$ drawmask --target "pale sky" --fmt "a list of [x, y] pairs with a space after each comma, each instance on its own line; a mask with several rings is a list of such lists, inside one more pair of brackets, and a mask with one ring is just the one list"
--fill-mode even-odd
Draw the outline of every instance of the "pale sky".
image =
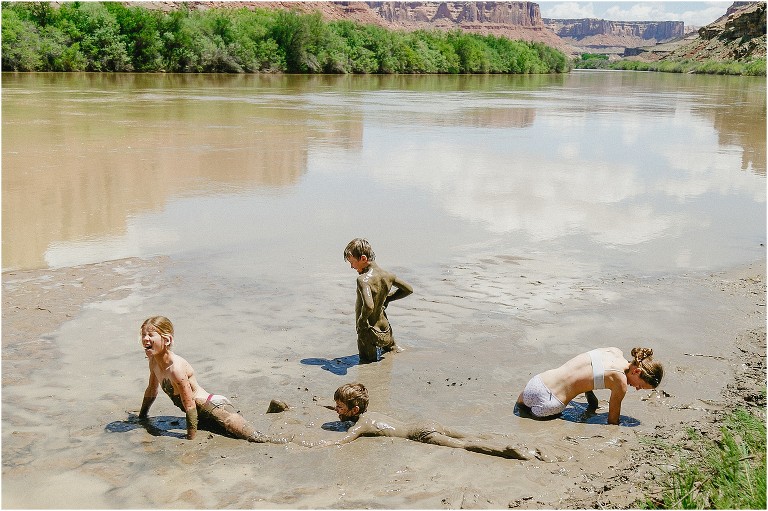
[[618, 21], [683, 21], [686, 26], [695, 26], [699, 27], [713, 22], [724, 14], [733, 1], [624, 1], [620, 2], [595, 0], [591, 1], [572, 1], [538, 0], [542, 18], [557, 18], [561, 19], [584, 18], [594, 18]]

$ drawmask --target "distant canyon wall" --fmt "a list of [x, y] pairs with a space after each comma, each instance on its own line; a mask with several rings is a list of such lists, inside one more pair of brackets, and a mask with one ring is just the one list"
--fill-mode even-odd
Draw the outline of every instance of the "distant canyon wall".
[[[511, 25], [526, 27], [543, 27], [539, 5], [531, 2], [380, 2], [369, 1], [365, 3], [377, 14], [389, 22], [404, 24], [418, 23], [441, 24], [441, 22], [458, 25], [467, 24], [478, 24]], [[340, 2], [344, 4], [349, 4], [355, 2]]]
[[639, 21], [635, 22], [623, 21], [614, 21], [599, 19], [556, 19], [544, 18], [543, 23], [560, 37], [579, 41], [589, 37], [597, 36], [620, 37], [637, 39], [657, 42], [661, 42], [683, 37], [685, 29], [683, 21]]

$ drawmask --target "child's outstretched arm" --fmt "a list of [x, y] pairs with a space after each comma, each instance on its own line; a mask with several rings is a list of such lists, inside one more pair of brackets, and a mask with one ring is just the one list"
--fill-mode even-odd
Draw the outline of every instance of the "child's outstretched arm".
[[335, 441], [334, 441], [332, 445], [340, 445], [348, 443], [358, 438], [366, 431], [365, 426], [365, 421], [360, 421], [360, 422], [351, 427], [342, 437]]
[[334, 440], [324, 439], [314, 442], [308, 442], [303, 440], [297, 443], [303, 446], [308, 447], [323, 447], [346, 444], [360, 437], [365, 432], [364, 424], [356, 424], [349, 429], [342, 437]]
[[148, 385], [145, 391], [139, 416], [139, 419], [146, 419], [149, 410], [156, 398], [159, 390], [159, 383], [153, 372], [151, 370]]

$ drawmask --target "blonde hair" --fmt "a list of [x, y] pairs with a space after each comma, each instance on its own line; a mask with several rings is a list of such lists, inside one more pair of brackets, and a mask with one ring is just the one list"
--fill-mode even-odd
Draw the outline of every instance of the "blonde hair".
[[661, 363], [653, 359], [653, 349], [637, 347], [631, 350], [631, 354], [633, 358], [631, 365], [640, 368], [640, 377], [654, 388], [659, 385], [663, 377], [663, 367]]
[[341, 386], [334, 392], [334, 400], [342, 402], [350, 409], [357, 405], [360, 414], [364, 413], [367, 409], [368, 403], [369, 401], [368, 392], [364, 385], [360, 383], [349, 383]]
[[[173, 347], [174, 337], [174, 328], [172, 322], [167, 317], [161, 316], [154, 316], [149, 318], [148, 318], [142, 323], [140, 331], [142, 336], [146, 326], [151, 326], [162, 336], [170, 337], [169, 349]], [[140, 343], [141, 341], [141, 335], [140, 337]]]
[[344, 260], [347, 261], [352, 257], [359, 260], [364, 254], [370, 262], [375, 259], [375, 254], [370, 244], [366, 239], [360, 238], [356, 238], [349, 242], [344, 251]]

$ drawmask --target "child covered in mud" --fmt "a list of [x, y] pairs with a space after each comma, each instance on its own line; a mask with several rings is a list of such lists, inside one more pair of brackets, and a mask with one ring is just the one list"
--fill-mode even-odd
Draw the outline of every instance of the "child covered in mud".
[[305, 447], [313, 447], [337, 445], [348, 443], [362, 436], [382, 436], [403, 438], [424, 443], [462, 449], [473, 452], [506, 458], [526, 460], [532, 456], [542, 460], [546, 457], [537, 450], [531, 451], [523, 447], [497, 444], [485, 437], [467, 435], [450, 429], [434, 421], [424, 421], [406, 424], [376, 412], [366, 412], [369, 400], [367, 390], [362, 383], [349, 383], [339, 387], [334, 393], [335, 409], [341, 421], [348, 421], [351, 425], [343, 436], [337, 440], [324, 439], [313, 443], [301, 442]]
[[592, 390], [607, 389], [611, 390], [607, 424], [619, 425], [621, 403], [630, 385], [637, 390], [646, 389], [655, 389], [661, 382], [663, 375], [663, 368], [661, 363], [653, 359], [653, 349], [636, 347], [631, 350], [632, 361], [625, 360], [621, 350], [614, 347], [606, 347], [592, 350], [576, 356], [557, 368], [538, 374], [531, 379], [517, 399], [518, 408], [535, 418], [553, 417], [559, 415], [571, 400], [583, 392], [586, 396], [589, 410], [593, 411], [598, 408], [598, 401]]
[[[344, 258], [359, 275], [357, 279], [357, 294], [355, 310], [358, 349], [361, 365], [378, 361], [377, 347], [382, 349], [382, 353], [403, 351], [395, 342], [390, 324], [386, 314], [386, 308], [390, 302], [404, 298], [413, 292], [412, 287], [394, 274], [383, 270], [375, 261], [375, 255], [368, 241], [361, 238], [351, 240], [344, 251]], [[391, 292], [394, 286], [396, 291]]]
[[[154, 316], [145, 320], [141, 327], [141, 341], [145, 354], [149, 360], [149, 382], [145, 391], [139, 417], [140, 421], [147, 419], [147, 414], [161, 388], [181, 410], [186, 413], [187, 431], [187, 439], [194, 439], [198, 429], [198, 422], [209, 427], [220, 428], [233, 437], [259, 443], [286, 443], [291, 439], [272, 437], [258, 431], [238, 413], [226, 397], [209, 393], [199, 385], [192, 367], [186, 360], [172, 351], [174, 340], [174, 329], [170, 320], [162, 316]], [[272, 400], [268, 412], [281, 411], [287, 407], [280, 401]]]

